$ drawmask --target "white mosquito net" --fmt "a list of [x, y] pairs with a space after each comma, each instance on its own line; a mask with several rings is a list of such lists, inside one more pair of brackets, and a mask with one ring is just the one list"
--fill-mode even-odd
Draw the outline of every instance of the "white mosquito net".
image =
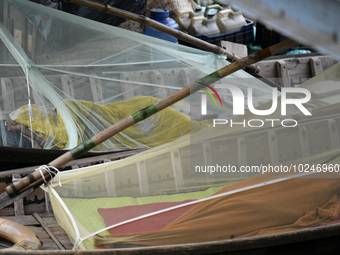
[[[171, 94], [198, 79], [228, 64], [224, 57], [135, 33], [74, 16], [27, 1], [2, 1], [0, 44], [1, 52], [0, 61], [1, 79], [0, 118], [4, 120], [9, 119], [15, 122], [12, 129], [1, 122], [1, 141], [4, 146], [27, 147], [35, 146], [29, 141], [34, 140], [45, 149], [71, 149], [81, 142], [93, 136], [119, 120]], [[125, 130], [96, 148], [94, 150], [116, 150], [156, 146], [175, 139], [189, 132], [190, 99], [186, 99], [145, 122]], [[258, 101], [263, 101], [270, 92], [270, 87], [254, 79], [250, 84], [241, 84], [244, 88], [250, 85], [256, 90]], [[235, 78], [250, 77], [247, 73], [241, 71], [231, 76]], [[206, 123], [197, 122], [197, 130], [205, 127]], [[25, 127], [26, 132], [20, 129]], [[23, 136], [17, 135], [21, 132]]]
[[[338, 95], [340, 65], [338, 64], [300, 86], [311, 92], [311, 100], [303, 105], [313, 115], [304, 115], [298, 107], [291, 108], [286, 116], [281, 116], [280, 108], [269, 116], [255, 116], [251, 113], [228, 119], [229, 122], [233, 120], [233, 127], [224, 123], [209, 127], [127, 158], [107, 163], [59, 173], [48, 188], [54, 212], [59, 223], [67, 232], [76, 249], [113, 248], [183, 244], [216, 241], [279, 233], [326, 225], [337, 221], [340, 214], [339, 205], [340, 140], [339, 135], [339, 99]], [[257, 108], [262, 110], [270, 108], [272, 101]], [[302, 94], [295, 94], [290, 99], [299, 98]]]

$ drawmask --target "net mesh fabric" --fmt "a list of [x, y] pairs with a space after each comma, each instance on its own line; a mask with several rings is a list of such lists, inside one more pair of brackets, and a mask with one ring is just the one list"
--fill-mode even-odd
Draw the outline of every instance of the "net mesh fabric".
[[[1, 119], [11, 118], [27, 127], [46, 141], [42, 146], [46, 149], [55, 148], [70, 149], [101, 131], [127, 114], [131, 114], [150, 102], [164, 98], [201, 77], [227, 64], [224, 58], [210, 53], [188, 48], [110, 26], [94, 22], [50, 9], [40, 5], [24, 1], [1, 1], [4, 11], [1, 27], [1, 56], [2, 80]], [[142, 123], [139, 130], [130, 129], [107, 141], [97, 148], [115, 150], [140, 147], [151, 147], [174, 139], [189, 132], [165, 135], [163, 139], [149, 137], [150, 142], [135, 140], [141, 134], [146, 134]], [[183, 122], [189, 122], [190, 111], [189, 98], [173, 106], [176, 111], [182, 113]], [[265, 100], [270, 90], [264, 83], [253, 81], [259, 96]], [[249, 77], [245, 72], [239, 72], [233, 77]], [[163, 116], [156, 115], [156, 119], [160, 122], [164, 120]], [[178, 119], [176, 113], [172, 111], [169, 116]], [[113, 108], [117, 109], [115, 114], [108, 114]], [[128, 100], [134, 100], [132, 104], [124, 103]], [[130, 109], [123, 109], [130, 105]]]
[[[314, 227], [337, 220], [339, 216], [339, 148], [334, 141], [338, 133], [338, 100], [330, 93], [324, 93], [323, 89], [334, 91], [339, 81], [339, 63], [301, 86], [311, 92], [312, 98], [305, 107], [312, 113], [312, 117], [302, 115], [298, 109], [292, 109], [285, 117], [281, 117], [281, 108], [269, 116], [255, 117], [260, 120], [281, 118], [296, 119], [299, 124], [293, 128], [273, 127], [269, 125], [256, 129], [237, 126], [227, 128], [223, 125], [206, 128], [157, 147], [122, 160], [60, 173], [53, 183], [50, 189], [54, 211], [62, 226], [67, 229], [77, 249], [147, 246], [167, 245], [204, 242], [273, 234]], [[222, 166], [226, 162], [238, 169], [243, 165], [254, 166], [287, 166], [290, 171], [260, 172], [223, 172], [219, 175], [213, 171], [200, 171], [195, 174], [195, 166], [209, 165]], [[253, 114], [248, 113], [243, 117], [247, 120], [254, 118]], [[269, 109], [271, 102], [263, 105], [258, 109]], [[315, 171], [317, 166], [328, 171]], [[326, 84], [326, 88], [320, 89], [320, 84]], [[240, 117], [235, 117], [235, 121], [240, 121]]]
[[[326, 178], [287, 178], [288, 175], [253, 177], [259, 173], [229, 173], [216, 176], [208, 172], [196, 173], [192, 167], [226, 161], [238, 167], [244, 165], [318, 163], [329, 162], [339, 152], [339, 140], [337, 111], [338, 99], [337, 93], [339, 66], [337, 65], [301, 86], [311, 91], [312, 99], [305, 105], [313, 114], [313, 118], [307, 118], [296, 108], [292, 108], [285, 117], [297, 119], [302, 124], [290, 129], [279, 128], [273, 129], [267, 124], [257, 130], [239, 125], [228, 127], [220, 125], [213, 127], [211, 121], [197, 121], [193, 119], [196, 113], [192, 109], [201, 98], [201, 94], [197, 93], [142, 122], [122, 132], [95, 148], [95, 150], [119, 150], [129, 148], [152, 147], [148, 150], [126, 159], [60, 173], [48, 188], [54, 212], [59, 224], [65, 229], [77, 249], [87, 249], [109, 247], [180, 244], [229, 239], [261, 234], [273, 233], [313, 226], [338, 218], [337, 196], [338, 186], [336, 179]], [[224, 57], [134, 33], [66, 14], [28, 1], [15, 0], [9, 1], [0, 0], [0, 5], [8, 14], [1, 14], [0, 34], [2, 54], [0, 58], [1, 88], [0, 119], [11, 119], [27, 128], [44, 140], [43, 149], [59, 148], [70, 149], [119, 120], [175, 92], [202, 77], [228, 64]], [[248, 88], [252, 88], [255, 108], [268, 109], [272, 103], [272, 88], [241, 70], [217, 82], [237, 86], [246, 94]], [[212, 102], [208, 102], [208, 112], [232, 118], [232, 97], [227, 89], [217, 89], [223, 101], [223, 107], [218, 107]], [[279, 108], [269, 116], [253, 116], [245, 105], [246, 113], [242, 118], [246, 121], [250, 120], [283, 119]], [[2, 131], [2, 144], [7, 145], [7, 135]], [[156, 217], [163, 214], [173, 221], [165, 223], [165, 219]], [[322, 131], [323, 139], [311, 139]], [[140, 225], [128, 229], [128, 225], [144, 221]], [[311, 192], [317, 192], [319, 196], [310, 196]], [[239, 117], [235, 116], [234, 121], [242, 122]]]

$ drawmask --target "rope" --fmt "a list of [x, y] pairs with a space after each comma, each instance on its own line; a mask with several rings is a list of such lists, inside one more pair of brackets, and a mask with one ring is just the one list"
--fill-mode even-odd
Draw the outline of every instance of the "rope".
[[[42, 171], [42, 169], [46, 170], [50, 176], [51, 177], [50, 184], [52, 184], [52, 180], [56, 175], [60, 173], [60, 171], [56, 168], [52, 166], [44, 165], [41, 166], [34, 171], [39, 171], [46, 186], [48, 184], [47, 180], [46, 180], [44, 175]], [[59, 185], [59, 186], [63, 186], [61, 184], [60, 178], [60, 174], [59, 177], [59, 181], [58, 179]]]

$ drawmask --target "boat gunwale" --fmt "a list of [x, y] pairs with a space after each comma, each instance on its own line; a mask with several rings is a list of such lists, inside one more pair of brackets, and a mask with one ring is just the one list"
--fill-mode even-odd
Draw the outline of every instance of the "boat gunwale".
[[195, 243], [172, 245], [126, 248], [94, 249], [96, 250], [47, 250], [25, 251], [12, 251], [0, 250], [0, 254], [16, 255], [17, 254], [62, 254], [66, 255], [81, 254], [89, 255], [108, 254], [123, 254], [127, 255], [142, 254], [175, 254], [173, 253], [179, 254], [224, 254], [228, 252], [240, 254], [249, 254], [250, 250], [267, 249], [271, 249], [278, 246], [287, 245], [296, 245], [299, 243], [311, 241], [316, 244], [316, 240], [322, 240], [329, 238], [340, 236], [340, 222], [325, 226], [319, 226], [311, 228], [273, 234], [259, 236], [247, 237], [236, 239]]

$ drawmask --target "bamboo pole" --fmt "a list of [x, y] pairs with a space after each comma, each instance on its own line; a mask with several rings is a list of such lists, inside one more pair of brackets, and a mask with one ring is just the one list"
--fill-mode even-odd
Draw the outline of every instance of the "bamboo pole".
[[[239, 60], [242, 59], [233, 53], [229, 52], [222, 48], [218, 46], [197, 38], [188, 34], [172, 28], [165, 25], [142, 15], [135, 14], [131, 12], [124, 10], [105, 4], [97, 2], [90, 0], [62, 0], [64, 1], [88, 7], [113, 15], [132, 20], [169, 34], [177, 38], [178, 39], [194, 45], [205, 50], [212, 52], [216, 54], [225, 54], [230, 61]], [[257, 66], [253, 64], [247, 67], [252, 71], [258, 73], [261, 69]]]
[[[83, 154], [111, 137], [136, 123], [137, 123], [192, 94], [204, 86], [203, 84], [209, 85], [231, 74], [252, 64], [262, 60], [270, 56], [275, 55], [292, 47], [298, 44], [291, 40], [287, 40], [280, 43], [250, 55], [220, 69], [202, 78], [173, 94], [123, 119], [109, 127], [103, 131], [52, 161], [47, 165], [57, 168], [59, 168], [69, 162]], [[6, 187], [6, 191], [9, 197], [11, 197], [31, 187], [36, 187], [43, 183], [44, 181], [41, 174], [43, 174], [46, 180], [52, 178], [46, 169], [42, 169], [42, 172], [37, 171]]]

